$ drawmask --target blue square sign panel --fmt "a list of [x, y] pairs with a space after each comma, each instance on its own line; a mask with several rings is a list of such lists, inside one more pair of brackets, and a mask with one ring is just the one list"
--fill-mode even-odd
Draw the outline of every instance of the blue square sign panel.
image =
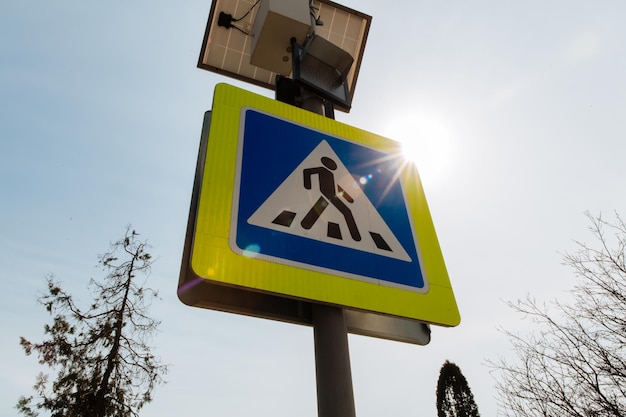
[[401, 155], [387, 153], [347, 139], [334, 136], [253, 108], [243, 108], [242, 112], [233, 198], [230, 246], [237, 254], [298, 267], [422, 293], [429, 291], [403, 183], [397, 174], [405, 162]]

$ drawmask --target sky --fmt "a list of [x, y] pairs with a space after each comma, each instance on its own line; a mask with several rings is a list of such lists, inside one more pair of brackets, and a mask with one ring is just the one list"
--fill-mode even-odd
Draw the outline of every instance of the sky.
[[[336, 114], [340, 122], [411, 144], [461, 314], [461, 324], [455, 328], [433, 327], [431, 344], [421, 346], [351, 335], [349, 341], [357, 416], [434, 417], [438, 370], [446, 359], [456, 363], [467, 378], [482, 416], [499, 416], [493, 375], [486, 361], [515, 355], [499, 327], [524, 333], [533, 330], [533, 325], [512, 313], [505, 302], [531, 295], [540, 300], [563, 299], [575, 282], [572, 272], [561, 264], [563, 252], [576, 250], [574, 240], [591, 241], [585, 211], [611, 218], [614, 212], [626, 213], [623, 181], [626, 176], [626, 78], [626, 5], [621, 1], [400, 1], [390, 2], [345, 0], [341, 3], [373, 17], [351, 112]], [[317, 415], [312, 328], [189, 307], [177, 300], [176, 292], [203, 115], [211, 106], [214, 86], [222, 81], [273, 98], [272, 92], [196, 68], [211, 1], [133, 1], [106, 3], [67, 1], [4, 0], [0, 8], [0, 273], [4, 287], [0, 293], [1, 353], [0, 414], [11, 417], [18, 397], [29, 393], [40, 368], [34, 357], [25, 357], [19, 346], [19, 336], [41, 341], [47, 316], [36, 299], [50, 273], [81, 300], [89, 300], [85, 290], [88, 279], [103, 277], [96, 260], [130, 223], [152, 246], [156, 260], [148, 284], [159, 291], [162, 299], [153, 305], [152, 314], [163, 323], [154, 341], [155, 351], [170, 368], [165, 385], [159, 386], [141, 416], [310, 417]]]

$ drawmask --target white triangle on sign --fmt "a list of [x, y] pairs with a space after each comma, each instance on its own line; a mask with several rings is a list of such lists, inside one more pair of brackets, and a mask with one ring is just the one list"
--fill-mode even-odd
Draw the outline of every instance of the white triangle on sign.
[[343, 163], [327, 142], [322, 141], [295, 169], [250, 217], [247, 221], [253, 225], [332, 244], [410, 262], [410, 257]]

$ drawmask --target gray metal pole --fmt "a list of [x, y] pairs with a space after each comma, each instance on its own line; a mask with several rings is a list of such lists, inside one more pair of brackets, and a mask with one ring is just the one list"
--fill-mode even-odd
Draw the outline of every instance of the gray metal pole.
[[[312, 320], [314, 332], [318, 417], [356, 417], [352, 380], [346, 321], [343, 308], [320, 304], [312, 303]], [[334, 119], [332, 108], [330, 114], [326, 114], [326, 108], [322, 99], [315, 95], [303, 89], [301, 108]], [[280, 100], [279, 94], [277, 89], [277, 99]]]
[[314, 95], [307, 92], [304, 92], [305, 97], [301, 106], [301, 108], [321, 115], [326, 117], [324, 103], [322, 99]]
[[[316, 373], [318, 413], [318, 417], [356, 417], [352, 380], [346, 322], [343, 308], [315, 303], [312, 306], [312, 313], [314, 332], [314, 338]], [[318, 97], [311, 95], [304, 100], [302, 107], [310, 111], [326, 116], [323, 101]]]
[[330, 306], [319, 304], [313, 304], [312, 308], [314, 335], [318, 411], [318, 417], [356, 417], [346, 324], [343, 309], [339, 307]]

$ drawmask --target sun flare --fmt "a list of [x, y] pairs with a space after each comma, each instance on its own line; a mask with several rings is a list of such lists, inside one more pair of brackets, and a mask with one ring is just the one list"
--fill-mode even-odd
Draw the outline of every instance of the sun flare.
[[445, 175], [452, 165], [451, 133], [445, 124], [435, 117], [429, 115], [405, 113], [390, 119], [386, 126], [383, 134], [391, 139], [398, 141], [402, 144], [403, 153], [405, 158], [416, 165], [422, 178], [433, 180], [439, 179]]

